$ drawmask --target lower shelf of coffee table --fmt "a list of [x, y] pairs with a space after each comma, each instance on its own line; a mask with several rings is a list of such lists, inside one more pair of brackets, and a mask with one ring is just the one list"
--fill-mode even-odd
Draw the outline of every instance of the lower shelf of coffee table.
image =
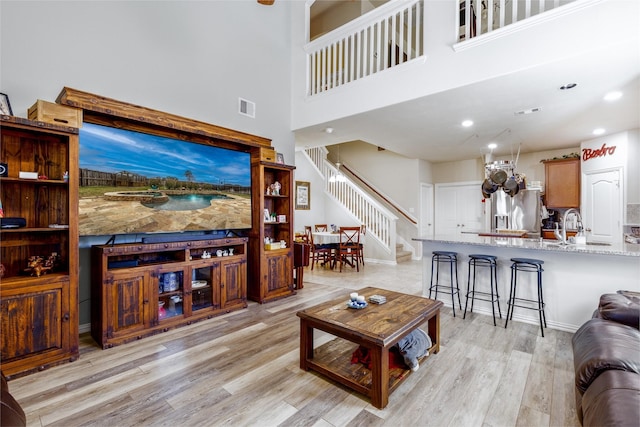
[[[320, 372], [340, 383], [348, 386], [357, 391], [370, 397], [371, 393], [372, 379], [371, 370], [367, 369], [362, 363], [351, 363], [353, 353], [358, 349], [358, 345], [346, 340], [340, 338], [336, 338], [314, 349], [314, 358], [307, 362], [313, 366], [312, 369]], [[389, 369], [389, 392], [394, 391], [411, 372], [411, 369], [401, 368]], [[421, 363], [428, 357], [420, 358]]]

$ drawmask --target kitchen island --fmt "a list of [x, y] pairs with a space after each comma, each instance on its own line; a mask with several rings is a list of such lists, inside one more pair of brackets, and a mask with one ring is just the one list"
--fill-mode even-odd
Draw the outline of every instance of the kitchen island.
[[[454, 251], [458, 253], [458, 273], [463, 310], [467, 286], [469, 254], [485, 254], [498, 256], [498, 287], [503, 320], [499, 325], [504, 325], [510, 281], [510, 259], [514, 257], [534, 258], [544, 260], [543, 286], [547, 327], [574, 333], [591, 316], [598, 303], [600, 295], [604, 293], [613, 293], [621, 289], [640, 291], [640, 245], [625, 243], [609, 245], [559, 245], [557, 241], [521, 238], [487, 237], [469, 233], [452, 236], [419, 237], [412, 240], [422, 241], [423, 271], [423, 295], [428, 296], [431, 277], [431, 253], [436, 250]], [[533, 275], [524, 275], [518, 279], [518, 294], [527, 298], [535, 299], [536, 288]], [[513, 320], [539, 325], [537, 312], [516, 307]], [[491, 304], [475, 299], [474, 311], [491, 315]], [[489, 289], [486, 272], [479, 269], [476, 289]], [[451, 306], [451, 295], [439, 293], [438, 298], [447, 306]], [[441, 270], [440, 280], [449, 279]]]

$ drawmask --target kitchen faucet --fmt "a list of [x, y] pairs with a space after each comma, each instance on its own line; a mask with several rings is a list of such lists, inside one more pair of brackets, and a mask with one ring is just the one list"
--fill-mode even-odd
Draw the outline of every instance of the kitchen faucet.
[[556, 223], [556, 227], [554, 231], [554, 234], [557, 240], [560, 240], [561, 244], [569, 244], [567, 240], [566, 232], [566, 228], [567, 218], [570, 212], [574, 212], [577, 217], [577, 225], [579, 230], [583, 229], [582, 228], [582, 219], [580, 214], [578, 210], [574, 208], [570, 208], [564, 213], [563, 220], [563, 229], [561, 230], [558, 229], [558, 223]]

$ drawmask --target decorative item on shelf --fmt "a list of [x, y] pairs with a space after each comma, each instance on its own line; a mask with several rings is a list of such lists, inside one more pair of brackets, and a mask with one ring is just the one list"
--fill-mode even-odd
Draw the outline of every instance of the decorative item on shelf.
[[285, 163], [284, 159], [284, 155], [281, 153], [277, 153], [276, 156], [276, 163], [279, 164], [283, 164]]
[[229, 256], [233, 256], [234, 255], [233, 251], [234, 253], [234, 248], [228, 248]]
[[71, 127], [80, 128], [83, 123], [83, 111], [82, 109], [54, 103], [41, 100], [37, 100], [27, 111], [28, 117], [31, 120], [44, 122], [53, 124], [71, 126]]
[[196, 289], [208, 286], [208, 282], [205, 280], [193, 280], [192, 283], [192, 288], [195, 289]]
[[219, 257], [223, 256], [223, 251], [220, 249], [219, 248], [216, 252], [216, 256]]
[[280, 223], [286, 223], [287, 219], [286, 215], [277, 215], [277, 221]]
[[580, 158], [580, 154], [576, 153], [569, 153], [571, 154], [566, 154], [559, 157], [557, 157], [557, 156], [550, 159], [544, 159], [540, 160], [540, 163], [547, 162], [547, 161], [560, 160], [578, 158]]
[[277, 222], [276, 217], [276, 213], [274, 212], [275, 213], [271, 213], [270, 223], [271, 222]]
[[271, 185], [272, 195], [279, 196], [280, 196], [281, 184], [277, 181], [276, 181]]
[[38, 174], [37, 172], [19, 171], [19, 178], [22, 179], [28, 179], [37, 180], [38, 178]]
[[166, 311], [164, 307], [165, 303], [164, 301], [158, 301], [158, 315], [159, 319], [164, 319], [166, 316]]
[[69, 178], [69, 172], [67, 171], [65, 171], [63, 175], [63, 180], [64, 182], [68, 182]]
[[8, 164], [6, 163], [1, 163], [0, 161], [0, 177], [8, 177]]
[[57, 252], [52, 252], [46, 260], [41, 256], [32, 256], [28, 259], [27, 263], [28, 267], [24, 270], [32, 276], [40, 277], [42, 275], [54, 269], [59, 263], [59, 256]]
[[205, 250], [204, 250], [201, 257], [203, 259], [207, 259], [211, 258], [211, 253]]
[[270, 222], [271, 220], [271, 215], [268, 209], [265, 208], [263, 211], [263, 218], [264, 222]]
[[8, 95], [3, 93], [0, 93], [0, 114], [4, 115], [8, 115], [12, 116], [13, 114]]
[[165, 273], [164, 276], [164, 285], [163, 287], [165, 292], [171, 292], [175, 291], [179, 289], [179, 284], [177, 278], [177, 274], [173, 272], [169, 273]]

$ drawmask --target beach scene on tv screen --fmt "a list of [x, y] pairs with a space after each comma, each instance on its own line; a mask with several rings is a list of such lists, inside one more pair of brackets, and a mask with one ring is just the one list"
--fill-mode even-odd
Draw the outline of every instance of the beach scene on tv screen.
[[80, 131], [79, 166], [79, 235], [101, 235], [242, 229], [251, 228], [251, 174], [249, 153], [88, 123], [84, 123]]

